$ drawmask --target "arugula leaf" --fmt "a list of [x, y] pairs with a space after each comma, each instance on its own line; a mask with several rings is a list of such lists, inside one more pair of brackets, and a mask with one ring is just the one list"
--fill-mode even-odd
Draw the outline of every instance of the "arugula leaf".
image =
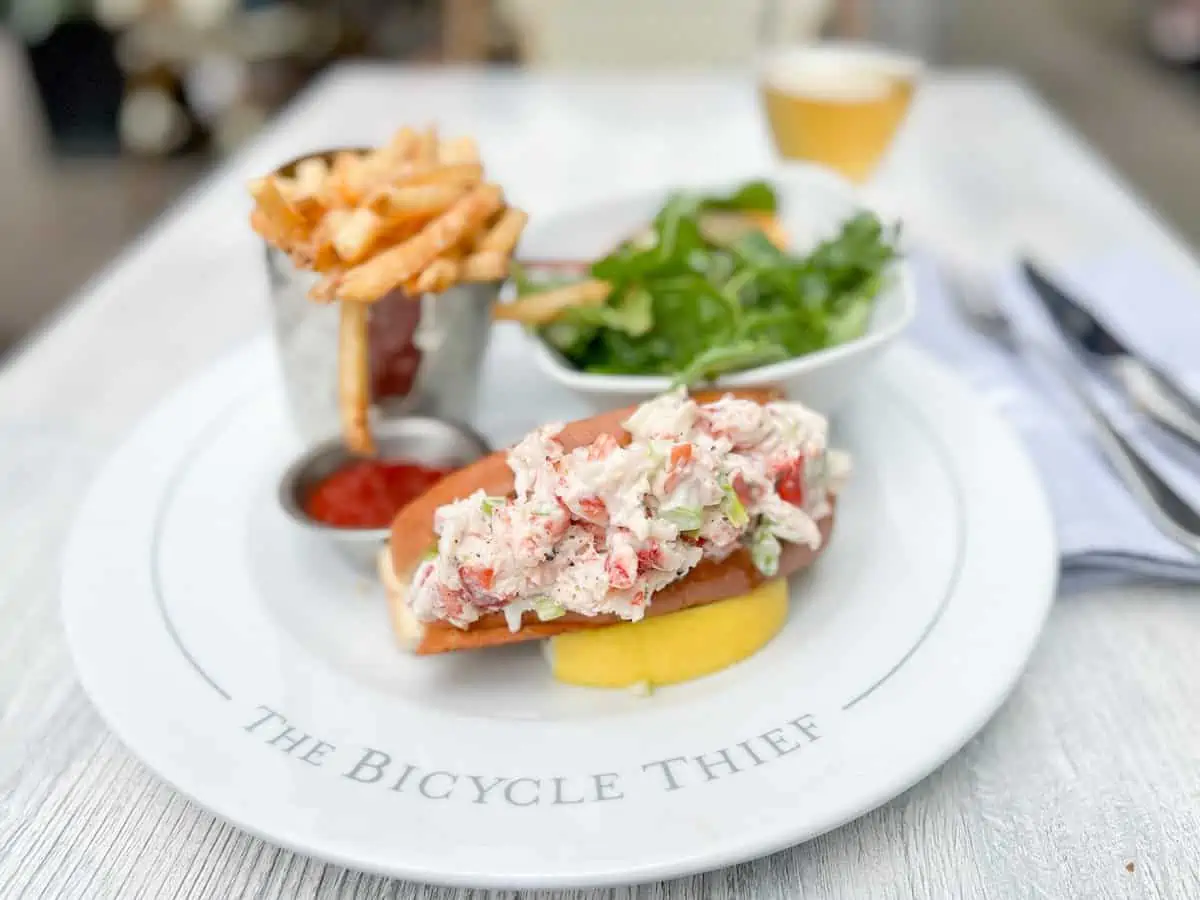
[[733, 193], [726, 196], [711, 196], [700, 199], [699, 208], [703, 211], [731, 211], [776, 213], [778, 208], [777, 196], [772, 186], [766, 181], [758, 180], [746, 183]]
[[634, 338], [642, 337], [654, 327], [653, 299], [645, 288], [633, 286], [617, 301], [598, 306], [578, 307], [567, 310], [556, 320], [540, 329], [543, 338], [566, 357], [571, 358], [585, 352], [587, 346], [603, 328]]
[[787, 359], [791, 354], [781, 345], [765, 340], [743, 340], [728, 345], [712, 347], [698, 354], [683, 371], [676, 376], [672, 386], [690, 386], [704, 380], [711, 380], [723, 374]]
[[633, 286], [615, 299], [599, 306], [587, 306], [568, 309], [553, 325], [572, 325], [578, 328], [608, 328], [637, 338], [649, 332], [655, 323], [651, 295], [644, 287]]
[[656, 245], [651, 247], [642, 249], [630, 244], [623, 244], [607, 256], [593, 263], [590, 273], [593, 277], [616, 284], [638, 279], [653, 272], [660, 264]]
[[613, 290], [603, 305], [567, 310], [558, 320], [540, 329], [540, 334], [574, 366], [586, 372], [670, 375], [681, 385], [808, 353], [858, 337], [866, 330], [887, 266], [895, 257], [894, 238], [871, 213], [861, 213], [844, 222], [839, 232], [802, 257], [777, 248], [761, 231], [753, 228], [720, 244], [706, 237], [700, 223], [705, 212], [775, 211], [775, 193], [766, 182], [752, 182], [727, 197], [706, 197], [677, 192], [665, 203], [642, 238], [622, 244], [591, 265], [591, 275], [611, 283]]
[[792, 258], [768, 239], [761, 231], [752, 231], [739, 238], [729, 249], [739, 263], [754, 270], [767, 270], [787, 266], [793, 262]]
[[840, 311], [831, 315], [828, 324], [829, 344], [835, 345], [849, 341], [859, 337], [866, 331], [873, 306], [872, 297], [864, 296], [853, 297]]

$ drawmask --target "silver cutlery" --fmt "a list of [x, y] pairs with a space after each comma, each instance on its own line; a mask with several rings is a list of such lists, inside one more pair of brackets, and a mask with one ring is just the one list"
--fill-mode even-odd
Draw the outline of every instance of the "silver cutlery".
[[979, 333], [991, 339], [1010, 353], [1017, 354], [1023, 349], [1032, 353], [1054, 373], [1086, 412], [1099, 446], [1110, 465], [1159, 530], [1170, 538], [1191, 551], [1200, 553], [1200, 514], [1164, 480], [1138, 450], [1123, 437], [1109, 416], [1065, 363], [1053, 353], [1032, 342], [1018, 342], [1013, 326], [989, 287], [972, 280], [963, 270], [949, 270], [950, 296], [963, 319]]
[[1109, 373], [1134, 404], [1156, 422], [1200, 449], [1200, 405], [1177, 380], [1151, 363], [1141, 358], [1082, 304], [1027, 258], [1021, 262], [1022, 272], [1058, 330], [1076, 354], [1086, 362]]

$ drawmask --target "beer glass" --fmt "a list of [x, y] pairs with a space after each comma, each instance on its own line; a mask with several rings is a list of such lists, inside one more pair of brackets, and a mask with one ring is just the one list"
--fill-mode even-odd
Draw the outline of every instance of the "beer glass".
[[757, 74], [761, 98], [777, 152], [784, 158], [818, 163], [834, 169], [854, 182], [864, 183], [876, 169], [905, 118], [924, 69], [920, 49], [927, 46], [935, 3], [918, 0], [767, 0], [763, 5]]

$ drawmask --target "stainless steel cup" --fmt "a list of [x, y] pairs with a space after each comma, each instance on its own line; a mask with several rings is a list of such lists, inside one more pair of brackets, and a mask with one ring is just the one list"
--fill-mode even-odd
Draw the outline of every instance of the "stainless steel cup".
[[[441, 294], [413, 298], [396, 291], [372, 304], [370, 318], [370, 357], [375, 417], [386, 420], [413, 413], [457, 421], [472, 420], [482, 366], [491, 331], [493, 305], [500, 290], [499, 283], [463, 283]], [[340, 432], [337, 396], [338, 304], [320, 304], [306, 296], [320, 276], [295, 267], [287, 255], [267, 244], [266, 258], [275, 333], [289, 407], [296, 428], [307, 441], [320, 441]], [[279, 168], [279, 174], [289, 174], [299, 159]], [[305, 156], [331, 157], [335, 151]]]

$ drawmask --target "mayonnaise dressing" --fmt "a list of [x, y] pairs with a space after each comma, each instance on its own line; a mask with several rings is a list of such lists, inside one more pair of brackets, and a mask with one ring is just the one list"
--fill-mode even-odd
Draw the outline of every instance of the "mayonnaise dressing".
[[608, 613], [633, 622], [642, 618], [655, 592], [681, 578], [704, 558], [720, 560], [743, 546], [766, 576], [775, 575], [783, 543], [804, 543], [816, 549], [822, 541], [816, 520], [828, 511], [828, 495], [835, 492], [848, 471], [848, 459], [826, 448], [827, 420], [799, 404], [779, 401], [762, 404], [729, 396], [701, 406], [679, 389], [641, 405], [624, 424], [632, 439], [623, 447], [609, 434], [568, 453], [557, 438], [563, 426], [551, 425], [537, 429], [509, 451], [508, 463], [514, 474], [514, 491], [511, 497], [487, 497], [482, 491], [437, 509], [434, 522], [439, 544], [435, 555], [417, 567], [408, 599], [420, 621], [445, 620], [464, 628], [486, 613], [502, 612], [514, 632], [529, 610], [545, 621], [572, 612], [590, 616]]

